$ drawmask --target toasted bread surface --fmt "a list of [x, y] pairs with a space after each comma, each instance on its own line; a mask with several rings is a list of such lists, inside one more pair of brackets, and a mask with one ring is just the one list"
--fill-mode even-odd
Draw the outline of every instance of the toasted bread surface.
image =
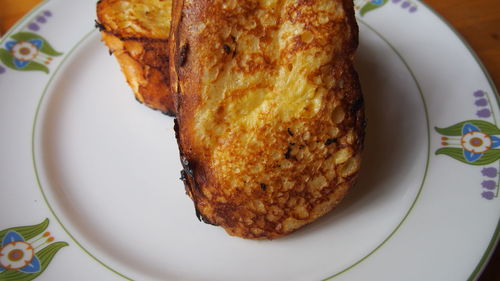
[[168, 39], [170, 27], [172, 2], [168, 0], [100, 0], [97, 5], [97, 12], [98, 24], [101, 29], [102, 39], [117, 59], [124, 74], [138, 101], [152, 108], [170, 115], [175, 114], [173, 98], [170, 91], [168, 68]]
[[352, 0], [227, 0], [181, 0], [174, 2], [170, 52], [170, 66], [172, 89], [176, 96], [177, 110], [176, 129], [183, 168], [182, 173], [188, 195], [193, 199], [198, 216], [208, 223], [222, 226], [229, 234], [252, 239], [270, 239], [283, 236], [318, 218], [337, 206], [354, 182], [360, 167], [365, 125], [363, 100], [357, 75], [353, 67], [354, 54], [357, 46], [358, 30], [354, 15]]

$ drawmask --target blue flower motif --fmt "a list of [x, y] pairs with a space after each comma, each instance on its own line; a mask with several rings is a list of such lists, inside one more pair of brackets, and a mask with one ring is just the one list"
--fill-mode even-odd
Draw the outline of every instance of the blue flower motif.
[[57, 51], [41, 36], [37, 34], [29, 32], [19, 32], [9, 36], [10, 37], [8, 41], [0, 47], [0, 60], [3, 64], [5, 66], [12, 69], [20, 71], [41, 71], [49, 74], [48, 66], [55, 57], [63, 54]]
[[21, 234], [11, 230], [12, 231], [7, 232], [2, 241], [0, 251], [0, 272], [7, 270], [16, 270], [25, 273], [35, 273], [40, 272], [41, 268], [40, 259], [35, 255], [35, 251], [31, 244], [24, 239]]
[[465, 123], [462, 129], [462, 136], [460, 142], [463, 149], [463, 154], [465, 158], [469, 162], [474, 162], [481, 158], [485, 152], [492, 148], [496, 148], [500, 146], [500, 138], [495, 136], [491, 136], [483, 132], [476, 126], [470, 123]]
[[371, 3], [376, 5], [380, 5], [383, 4], [383, 0], [371, 0]]
[[8, 41], [5, 46], [6, 49], [11, 52], [13, 56], [12, 59], [15, 66], [19, 68], [22, 68], [26, 66], [37, 57], [43, 45], [43, 41], [39, 39], [32, 39], [25, 41]]

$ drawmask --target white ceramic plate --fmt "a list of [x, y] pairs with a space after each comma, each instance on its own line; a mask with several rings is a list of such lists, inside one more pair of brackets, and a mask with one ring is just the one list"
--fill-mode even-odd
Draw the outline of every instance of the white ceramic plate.
[[366, 100], [368, 123], [364, 165], [359, 183], [340, 207], [315, 223], [285, 238], [272, 241], [250, 241], [228, 236], [222, 229], [198, 222], [179, 177], [180, 165], [171, 119], [136, 102], [113, 57], [109, 56], [94, 27], [95, 1], [45, 1], [21, 21], [0, 40], [0, 166], [0, 279], [38, 280], [112, 280], [116, 279], [163, 280], [475, 280], [497, 242], [500, 210], [499, 185], [500, 114], [495, 89], [481, 65], [465, 44], [441, 19], [421, 2], [392, 0], [356, 1], [360, 31], [360, 43], [357, 64]]

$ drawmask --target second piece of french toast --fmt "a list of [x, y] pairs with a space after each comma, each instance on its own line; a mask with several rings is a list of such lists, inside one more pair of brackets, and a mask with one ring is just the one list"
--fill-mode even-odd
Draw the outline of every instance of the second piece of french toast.
[[187, 192], [194, 202], [197, 215], [206, 222], [223, 227], [229, 234], [252, 239], [270, 239], [283, 236], [315, 220], [337, 206], [354, 183], [360, 167], [365, 125], [363, 100], [358, 79], [353, 63], [358, 41], [358, 29], [355, 19], [352, 0], [178, 0], [173, 5], [170, 54], [171, 87], [176, 97], [177, 109], [176, 130], [183, 168], [182, 175]]
[[100, 0], [97, 4], [97, 23], [101, 30], [102, 39], [117, 59], [124, 74], [138, 101], [153, 109], [159, 110], [169, 115], [175, 115], [174, 104], [170, 89], [168, 71], [168, 39], [170, 27], [172, 0]]

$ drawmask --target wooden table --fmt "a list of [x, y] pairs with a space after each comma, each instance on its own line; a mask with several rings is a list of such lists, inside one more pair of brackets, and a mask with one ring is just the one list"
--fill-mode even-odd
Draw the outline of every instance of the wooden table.
[[[471, 46], [485, 65], [497, 87], [500, 85], [500, 0], [425, 0], [426, 3], [444, 17], [465, 39]], [[39, 0], [2, 0], [0, 12], [0, 34], [4, 34], [17, 20], [33, 7], [41, 1]], [[479, 281], [500, 281], [500, 248], [497, 248]]]

